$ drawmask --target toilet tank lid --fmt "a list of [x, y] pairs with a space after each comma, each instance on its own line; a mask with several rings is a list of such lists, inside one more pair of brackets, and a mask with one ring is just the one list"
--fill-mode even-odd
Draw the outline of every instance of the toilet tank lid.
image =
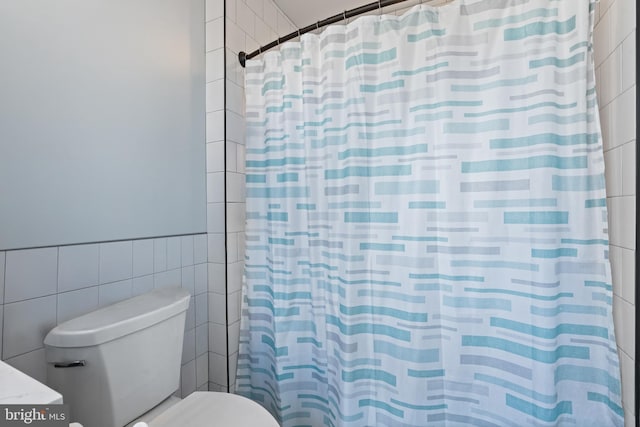
[[184, 289], [177, 287], [159, 289], [110, 305], [60, 324], [48, 333], [44, 341], [44, 345], [52, 347], [87, 347], [101, 344], [146, 328], [177, 315], [187, 310], [190, 298], [189, 292]]

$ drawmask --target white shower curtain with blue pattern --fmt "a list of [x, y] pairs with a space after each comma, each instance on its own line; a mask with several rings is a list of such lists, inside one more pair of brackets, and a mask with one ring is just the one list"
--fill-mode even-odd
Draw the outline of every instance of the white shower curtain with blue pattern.
[[402, 16], [367, 16], [301, 39], [246, 65], [247, 125], [247, 213], [245, 278], [236, 390], [268, 408], [284, 426], [512, 426], [622, 427], [621, 387], [613, 324], [603, 154], [595, 88], [591, 37], [595, 2], [570, 0], [454, 0], [443, 7], [417, 6]]

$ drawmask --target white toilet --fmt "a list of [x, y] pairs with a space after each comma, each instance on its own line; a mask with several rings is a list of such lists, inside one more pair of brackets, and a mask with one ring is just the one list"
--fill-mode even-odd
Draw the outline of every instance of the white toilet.
[[179, 387], [181, 358], [186, 312], [190, 298], [189, 292], [180, 288], [167, 288], [156, 290], [100, 309], [58, 325], [45, 338], [48, 384], [62, 394], [65, 403], [70, 405], [71, 419], [80, 423], [85, 427], [122, 427], [142, 420], [152, 427], [204, 427], [208, 426], [241, 427], [277, 427], [278, 423], [262, 406], [246, 398], [228, 393], [194, 392], [182, 401], [171, 396]]

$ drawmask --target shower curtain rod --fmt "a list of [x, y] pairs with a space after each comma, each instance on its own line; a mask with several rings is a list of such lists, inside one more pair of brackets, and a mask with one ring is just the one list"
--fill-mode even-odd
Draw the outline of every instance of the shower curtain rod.
[[250, 53], [240, 52], [238, 58], [241, 65], [245, 67], [246, 61], [255, 57], [283, 43], [310, 32], [327, 26], [368, 12], [406, 1], [409, 0], [378, 0], [378, 1], [361, 6], [330, 17], [300, 29], [278, 39]]

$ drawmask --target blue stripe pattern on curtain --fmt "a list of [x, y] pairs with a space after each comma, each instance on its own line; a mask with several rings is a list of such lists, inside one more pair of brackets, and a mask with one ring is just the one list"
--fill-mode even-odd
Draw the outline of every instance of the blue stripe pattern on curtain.
[[604, 169], [591, 46], [594, 2], [561, 0], [456, 0], [442, 7], [417, 6], [402, 16], [368, 16], [292, 43], [247, 64], [247, 225], [244, 291], [236, 390], [266, 406], [284, 426], [591, 426], [623, 426], [620, 379], [613, 324]]

